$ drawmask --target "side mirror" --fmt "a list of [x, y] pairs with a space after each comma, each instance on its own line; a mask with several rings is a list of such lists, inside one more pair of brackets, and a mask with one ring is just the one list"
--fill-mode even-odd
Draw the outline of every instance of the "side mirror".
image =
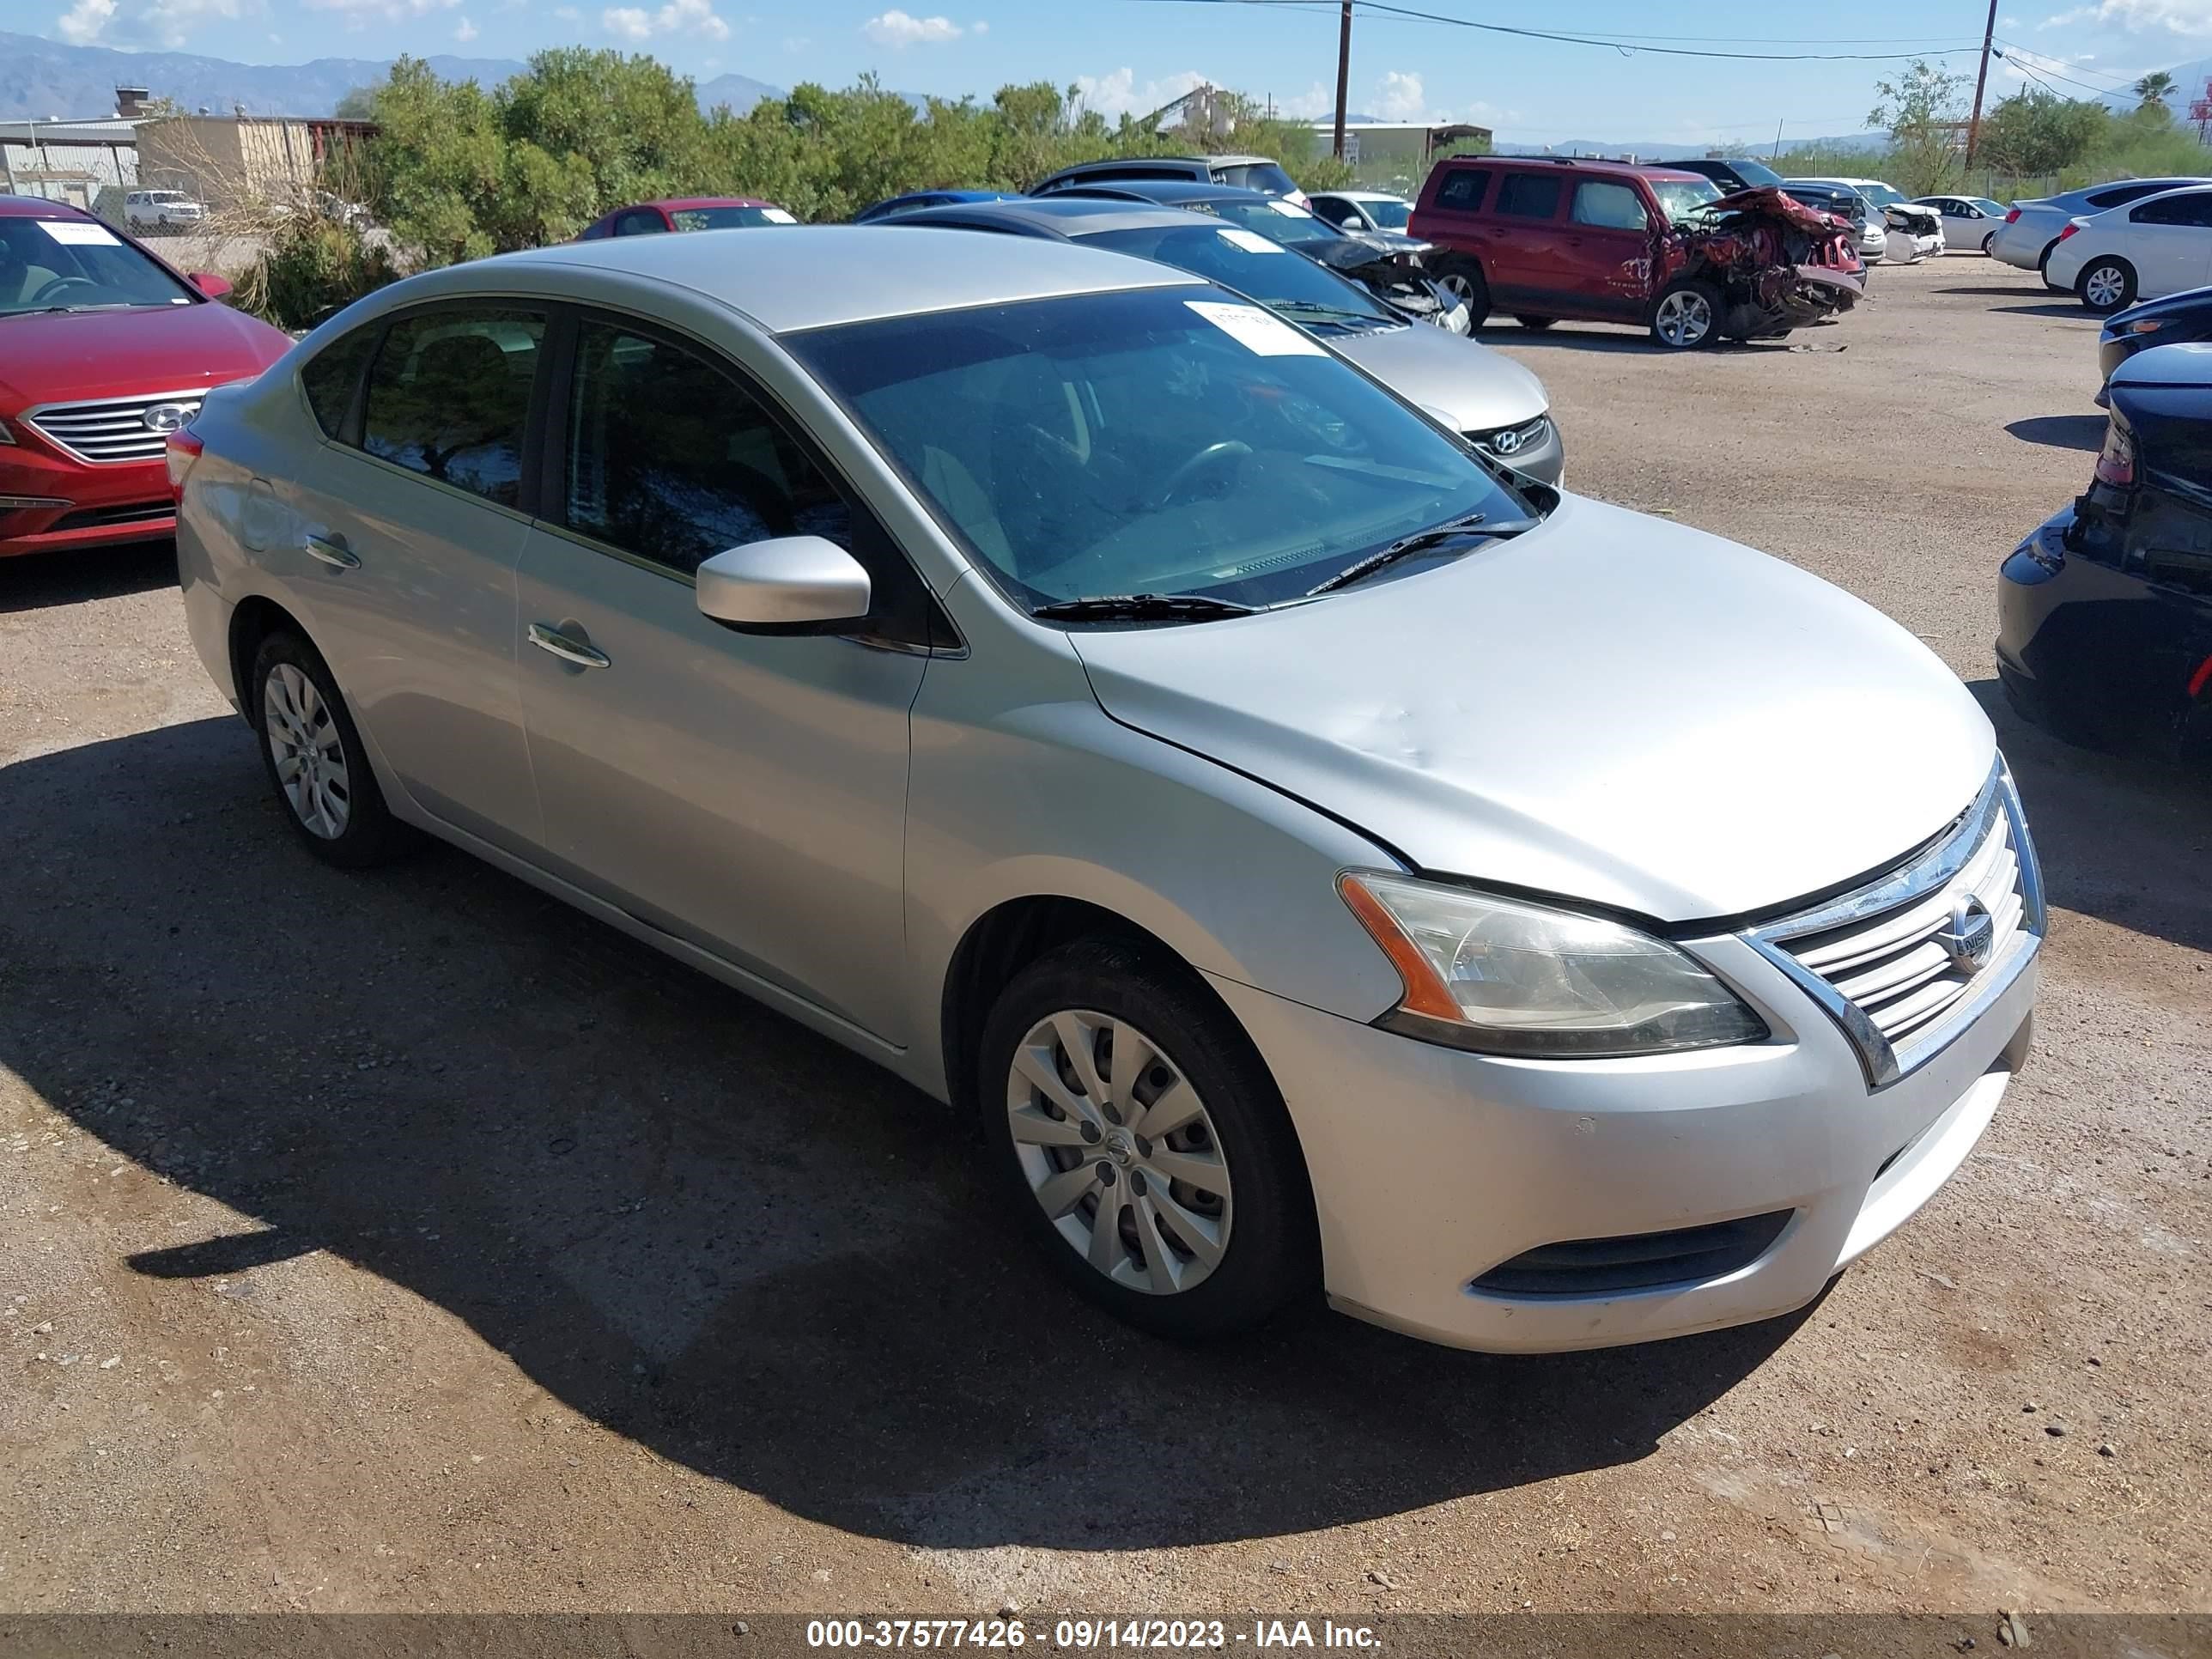
[[770, 634], [840, 633], [866, 617], [871, 605], [872, 586], [868, 573], [850, 553], [819, 536], [794, 536], [756, 542], [726, 550], [704, 561], [696, 569], [696, 606], [702, 616], [741, 631]]
[[201, 271], [191, 273], [188, 279], [201, 294], [210, 300], [223, 300], [234, 292], [234, 284], [221, 275], [213, 272]]

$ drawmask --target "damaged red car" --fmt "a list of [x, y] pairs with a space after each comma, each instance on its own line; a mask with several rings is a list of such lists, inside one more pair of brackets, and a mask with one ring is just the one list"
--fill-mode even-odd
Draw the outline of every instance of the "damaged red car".
[[1863, 270], [1850, 226], [1770, 186], [1723, 196], [1710, 180], [1681, 170], [1577, 160], [1480, 156], [1440, 161], [1425, 185], [1407, 228], [1438, 248], [1431, 262], [1477, 323], [1499, 311], [1536, 330], [1564, 319], [1644, 325], [1661, 347], [1689, 350], [1728, 339], [1772, 338], [1850, 309], [1864, 295]]

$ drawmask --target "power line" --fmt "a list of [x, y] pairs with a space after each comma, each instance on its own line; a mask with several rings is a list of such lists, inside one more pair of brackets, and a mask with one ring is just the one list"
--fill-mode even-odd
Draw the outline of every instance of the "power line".
[[[1668, 37], [1610, 37], [1558, 32], [1490, 23], [1372, 0], [1351, 0], [1357, 8], [1374, 15], [1424, 21], [1518, 38], [1609, 48], [1627, 55], [1643, 53], [1692, 58], [1769, 62], [1834, 61], [1895, 61], [1980, 51], [1980, 43], [1899, 52], [1763, 52], [1714, 51], [1649, 43]], [[1291, 8], [1311, 6], [1316, 0], [1150, 0], [1156, 3], [1259, 6]]]
[[2142, 77], [2136, 75], [2100, 69], [2086, 63], [2079, 63], [2027, 47], [2000, 37], [1997, 43], [2006, 48], [2008, 54], [2034, 59], [2035, 66], [2047, 73], [2059, 75], [2060, 70], [2056, 65], [2086, 75], [2108, 77], [2115, 82], [2112, 91], [2130, 85]]
[[2059, 92], [2044, 77], [2048, 76], [2097, 94], [2100, 100], [2118, 88], [2099, 87], [2075, 79], [2041, 64], [2032, 64], [2016, 53], [2016, 49], [2008, 47], [2000, 56], [2014, 68], [2068, 101], [2085, 101]]

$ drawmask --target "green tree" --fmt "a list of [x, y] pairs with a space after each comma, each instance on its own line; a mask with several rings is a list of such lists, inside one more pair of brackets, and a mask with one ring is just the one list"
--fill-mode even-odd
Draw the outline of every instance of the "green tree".
[[358, 87], [349, 90], [338, 100], [334, 112], [336, 117], [342, 119], [368, 120], [374, 118], [376, 88], [370, 87]]
[[2063, 99], [2040, 88], [2025, 89], [1999, 102], [1984, 118], [1978, 158], [1998, 170], [2025, 177], [2054, 173], [2081, 165], [2105, 140], [2113, 118], [2102, 105]]
[[1878, 101], [1868, 118], [1869, 125], [1888, 130], [1893, 141], [1891, 165], [1893, 181], [1909, 195], [1930, 194], [1954, 185], [1963, 175], [1963, 166], [1954, 142], [1962, 112], [1961, 101], [1967, 78], [1921, 59], [1914, 59], [1900, 78], [1875, 83]]
[[2172, 76], [2167, 71], [2157, 71], [2145, 75], [2135, 82], [2132, 89], [2142, 106], [2155, 106], [2164, 109], [2167, 98], [2176, 90], [2176, 83]]

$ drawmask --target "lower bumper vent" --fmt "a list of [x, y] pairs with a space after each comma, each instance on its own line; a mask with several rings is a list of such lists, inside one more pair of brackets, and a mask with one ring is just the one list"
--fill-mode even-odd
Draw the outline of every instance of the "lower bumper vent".
[[54, 532], [98, 527], [112, 527], [166, 520], [174, 516], [174, 502], [166, 500], [82, 509], [66, 514], [48, 528]]
[[1735, 1272], [1759, 1258], [1778, 1238], [1795, 1212], [1784, 1210], [1702, 1226], [1655, 1233], [1565, 1241], [1526, 1251], [1474, 1280], [1470, 1288], [1480, 1294], [1516, 1298], [1595, 1296], [1704, 1282]]

